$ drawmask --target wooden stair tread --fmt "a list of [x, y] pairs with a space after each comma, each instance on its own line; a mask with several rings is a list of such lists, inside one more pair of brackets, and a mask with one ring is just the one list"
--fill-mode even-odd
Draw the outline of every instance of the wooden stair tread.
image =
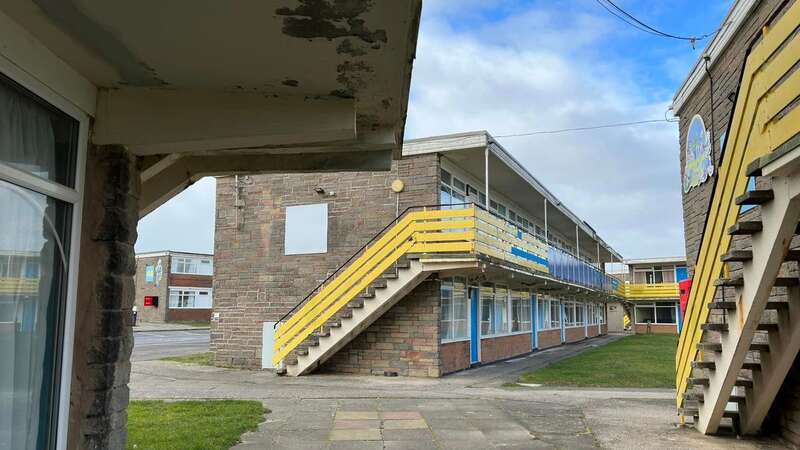
[[[722, 343], [715, 343], [701, 342], [697, 344], [697, 349], [702, 351], [721, 352], [722, 350]], [[752, 343], [750, 346], [749, 351], [769, 352], [769, 344]]]
[[758, 324], [757, 329], [757, 330], [762, 331], [777, 331], [778, 329], [778, 324], [774, 323], [761, 323], [763, 324]]
[[732, 250], [727, 253], [721, 256], [720, 259], [721, 262], [743, 262], [752, 260], [753, 256], [752, 250]]
[[750, 235], [759, 232], [763, 230], [763, 223], [760, 221], [739, 221], [728, 229], [728, 235]]
[[692, 361], [692, 364], [691, 362], [693, 368], [702, 369], [715, 369], [716, 367], [715, 362], [713, 361]]
[[[706, 377], [694, 377], [687, 380], [690, 385], [697, 385], [708, 386], [710, 380]], [[751, 387], [752, 389], [753, 384], [752, 380], [742, 379], [737, 379], [734, 384], [735, 386], [742, 387]]]
[[735, 310], [737, 307], [737, 303], [733, 301], [722, 301], [718, 302], [712, 302], [707, 305], [709, 309]]
[[761, 365], [760, 363], [752, 362], [747, 362], [742, 364], [742, 369], [747, 370], [761, 370]]
[[[723, 278], [717, 279], [714, 283], [715, 286], [722, 287], [740, 287], [744, 285], [744, 279], [741, 277], [737, 277], [733, 278]], [[792, 287], [796, 286], [800, 284], [800, 279], [793, 277], [779, 277], [775, 279], [774, 287]]]
[[735, 203], [740, 206], [747, 205], [761, 205], [773, 200], [774, 198], [774, 194], [772, 190], [752, 190], [754, 191], [749, 191], [744, 194], [739, 196], [735, 199]]

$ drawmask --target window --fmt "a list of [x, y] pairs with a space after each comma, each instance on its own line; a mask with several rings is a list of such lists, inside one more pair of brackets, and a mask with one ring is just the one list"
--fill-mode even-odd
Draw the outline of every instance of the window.
[[181, 273], [194, 274], [198, 273], [198, 267], [192, 258], [180, 257], [174, 257], [172, 263], [172, 273]]
[[481, 317], [481, 336], [487, 336], [495, 334], [494, 311], [494, 293], [491, 286], [482, 286], [480, 289]]
[[550, 304], [549, 300], [539, 298], [537, 301], [537, 305], [538, 327], [539, 330], [545, 330], [551, 328], [551, 315]]
[[212, 297], [211, 290], [205, 289], [171, 289], [169, 291], [169, 308], [175, 309], [179, 309], [183, 308], [188, 309], [208, 309], [212, 307]]
[[284, 255], [318, 254], [327, 252], [328, 208], [327, 203], [286, 207], [285, 244]]
[[588, 309], [587, 322], [590, 326], [591, 325], [597, 324], [597, 315], [596, 306], [594, 303], [590, 303], [587, 307]]
[[509, 303], [508, 288], [501, 286], [495, 286], [494, 301], [495, 317], [495, 334], [504, 334], [509, 332], [509, 319], [508, 315]]
[[467, 287], [464, 278], [457, 278], [451, 279], [441, 281], [441, 341], [468, 339], [468, 304]]
[[574, 302], [565, 302], [565, 326], [570, 327], [580, 326], [584, 325], [584, 307], [582, 303]]
[[634, 283], [642, 284], [645, 283], [650, 284], [669, 283], [673, 283], [676, 281], [675, 270], [676, 270], [674, 265], [667, 265], [663, 266], [656, 266], [634, 267]]
[[[81, 234], [75, 228], [82, 220], [75, 211], [73, 192], [83, 199], [83, 187], [76, 181], [78, 154], [79, 121], [54, 107], [0, 74], [0, 169], [0, 216], [0, 274], [4, 287], [0, 302], [0, 449], [56, 448], [56, 420], [61, 405], [60, 398], [69, 400], [67, 391], [62, 384], [62, 357], [72, 351], [63, 338], [75, 326], [65, 319], [68, 295], [75, 295], [75, 286], [69, 280], [75, 259], [74, 236]], [[25, 173], [20, 177], [11, 168]]]
[[451, 174], [447, 171], [443, 169], [441, 169], [441, 181], [443, 184], [450, 185], [452, 179]]
[[551, 320], [551, 324], [550, 328], [561, 328], [561, 305], [559, 301], [555, 300], [550, 300]]
[[512, 293], [512, 310], [511, 317], [512, 327], [511, 332], [522, 332], [531, 330], [531, 307], [530, 294], [525, 291], [520, 291], [514, 290]]
[[515, 211], [509, 209], [508, 212], [508, 217], [511, 222], [516, 222], [517, 220], [517, 215]]
[[643, 303], [635, 305], [635, 320], [637, 324], [645, 324], [649, 323], [654, 324], [659, 324], [676, 325], [676, 302], [656, 302], [654, 303]]

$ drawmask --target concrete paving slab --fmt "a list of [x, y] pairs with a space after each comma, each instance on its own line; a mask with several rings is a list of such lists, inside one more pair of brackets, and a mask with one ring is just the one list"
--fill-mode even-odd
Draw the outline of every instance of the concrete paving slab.
[[482, 432], [478, 430], [445, 429], [432, 429], [437, 442], [458, 441], [482, 441], [487, 439]]
[[330, 443], [330, 450], [381, 450], [385, 447], [381, 441], [335, 441]]
[[435, 450], [441, 448], [433, 441], [426, 441], [422, 440], [412, 441], [407, 440], [395, 441], [387, 440], [383, 442], [384, 447], [383, 448], [387, 450]]
[[395, 430], [418, 429], [427, 429], [428, 425], [424, 419], [414, 419], [412, 420], [383, 420], [382, 427], [386, 430]]
[[403, 420], [408, 420], [421, 419], [423, 418], [420, 412], [416, 411], [386, 411], [380, 413], [380, 418], [386, 420], [386, 419]]
[[384, 441], [433, 441], [433, 435], [431, 430], [427, 429], [383, 429], [382, 434]]
[[344, 411], [340, 410], [335, 413], [335, 420], [379, 420], [378, 411]]
[[379, 429], [334, 429], [330, 431], [329, 438], [330, 441], [380, 441], [382, 438], [381, 433]]
[[333, 429], [379, 429], [381, 424], [379, 420], [340, 420], [338, 419], [333, 422]]

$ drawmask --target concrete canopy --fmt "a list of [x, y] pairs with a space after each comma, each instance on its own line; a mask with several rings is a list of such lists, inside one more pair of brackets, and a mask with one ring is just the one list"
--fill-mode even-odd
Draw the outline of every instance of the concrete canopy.
[[[121, 145], [142, 158], [142, 170], [151, 172], [143, 180], [142, 216], [202, 176], [240, 172], [336, 170], [388, 170], [391, 156], [400, 156], [421, 5], [420, 0], [382, 2], [365, 0], [243, 0], [235, 3], [185, 0], [168, 1], [144, 0], [134, 2], [83, 0], [7, 0], [0, 9], [75, 71], [83, 93], [70, 99], [94, 119], [91, 141], [97, 145]], [[157, 179], [154, 169], [183, 173], [179, 180], [160, 180], [161, 186], [151, 189], [146, 181]], [[336, 151], [336, 156], [308, 160], [306, 154]], [[224, 154], [227, 158], [201, 158]]]

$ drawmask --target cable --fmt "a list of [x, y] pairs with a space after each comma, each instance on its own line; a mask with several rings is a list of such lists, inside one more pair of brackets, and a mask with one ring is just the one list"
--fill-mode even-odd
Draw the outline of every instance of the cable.
[[726, 24], [724, 24], [714, 31], [700, 36], [679, 36], [664, 32], [653, 27], [643, 22], [620, 7], [611, 0], [602, 0], [629, 19], [627, 20], [614, 12], [610, 9], [600, 0], [596, 0], [596, 2], [613, 15], [626, 23], [642, 31], [662, 37], [680, 40], [689, 41], [693, 47], [696, 42], [703, 40], [717, 33]]
[[650, 120], [646, 120], [630, 122], [608, 124], [592, 126], [581, 127], [551, 130], [536, 131], [512, 134], [493, 136], [497, 138], [517, 137], [546, 134], [556, 134], [577, 131], [583, 131], [599, 129], [619, 127], [653, 123], [674, 123], [674, 120], [658, 119], [654, 119]]

